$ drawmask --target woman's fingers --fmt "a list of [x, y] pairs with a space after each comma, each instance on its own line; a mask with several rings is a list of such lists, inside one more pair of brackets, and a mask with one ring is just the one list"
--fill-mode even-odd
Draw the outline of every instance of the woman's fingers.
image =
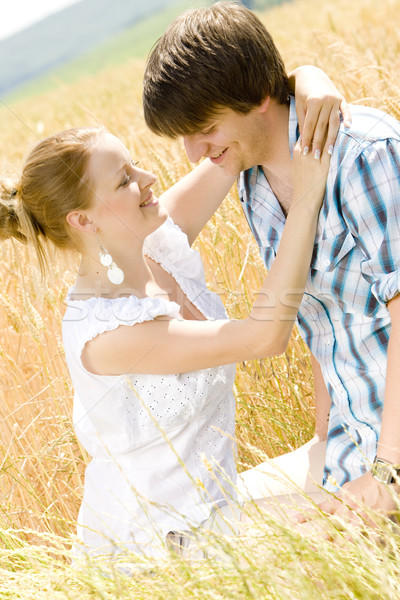
[[318, 108], [314, 108], [310, 115], [314, 122], [307, 123], [307, 115], [306, 118], [306, 124], [308, 128], [309, 134], [312, 138], [310, 142], [309, 150], [312, 151], [314, 158], [319, 158], [324, 150], [328, 151], [330, 148], [330, 154], [332, 153], [334, 144], [336, 139], [340, 124], [339, 109], [339, 99], [333, 98], [329, 101], [321, 102], [319, 107], [317, 119], [315, 116]]
[[342, 97], [341, 99], [336, 96], [329, 98], [309, 98], [307, 101], [307, 108], [303, 124], [301, 128], [302, 134], [302, 148], [305, 155], [312, 151], [314, 158], [319, 158], [323, 151], [332, 154], [334, 146], [340, 126], [340, 113], [346, 127], [350, 127], [352, 122], [350, 109], [348, 104]]
[[342, 115], [342, 119], [345, 127], [348, 128], [351, 126], [352, 121], [351, 112], [348, 104], [343, 97], [339, 104], [339, 99], [337, 102], [337, 108], [333, 107], [330, 113], [329, 118], [329, 122], [326, 140], [324, 148], [324, 151], [328, 152], [328, 154], [332, 154], [340, 125], [340, 114]]
[[346, 98], [342, 98], [339, 108], [342, 115], [343, 121], [345, 127], [348, 128], [351, 126], [352, 122], [352, 118], [351, 111], [349, 105], [345, 99]]
[[340, 115], [339, 108], [336, 110], [331, 110], [329, 117], [329, 122], [327, 134], [324, 147], [324, 151], [331, 155], [333, 152], [334, 146], [337, 136], [338, 131], [340, 126]]
[[[312, 151], [315, 158], [317, 158], [322, 154], [323, 150], [328, 150], [329, 146], [332, 145], [332, 151], [336, 139], [340, 124], [339, 112], [338, 108], [340, 103], [337, 101], [331, 105], [323, 104], [319, 113], [318, 119], [315, 126], [312, 147]], [[338, 107], [335, 109], [335, 105]]]
[[304, 121], [301, 127], [299, 122], [299, 127], [301, 132], [302, 140], [302, 148], [305, 155], [309, 153], [312, 148], [312, 144], [314, 135], [315, 128], [318, 121], [319, 115], [321, 110], [322, 102], [320, 98], [308, 98], [306, 105], [306, 111]]

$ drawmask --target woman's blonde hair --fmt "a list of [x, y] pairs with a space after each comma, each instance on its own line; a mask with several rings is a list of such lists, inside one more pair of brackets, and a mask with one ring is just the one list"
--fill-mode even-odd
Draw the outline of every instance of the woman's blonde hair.
[[66, 217], [71, 211], [88, 208], [92, 200], [91, 186], [87, 174], [87, 168], [92, 149], [100, 135], [105, 132], [105, 128], [78, 128], [64, 131], [47, 138], [35, 146], [26, 159], [19, 182], [7, 180], [0, 181], [0, 237], [4, 239], [12, 237], [24, 242], [31, 242], [35, 248], [42, 273], [44, 273], [47, 263], [44, 242], [49, 240], [59, 248], [77, 249], [77, 245], [72, 235]]

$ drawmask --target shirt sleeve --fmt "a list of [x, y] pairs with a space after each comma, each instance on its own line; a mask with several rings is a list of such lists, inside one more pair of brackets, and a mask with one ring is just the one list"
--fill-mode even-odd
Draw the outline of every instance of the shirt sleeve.
[[400, 292], [400, 140], [391, 138], [373, 142], [358, 155], [349, 173], [345, 186], [342, 205], [344, 217], [353, 236], [364, 257], [361, 263], [361, 273], [371, 286], [371, 291], [381, 305], [385, 305]]

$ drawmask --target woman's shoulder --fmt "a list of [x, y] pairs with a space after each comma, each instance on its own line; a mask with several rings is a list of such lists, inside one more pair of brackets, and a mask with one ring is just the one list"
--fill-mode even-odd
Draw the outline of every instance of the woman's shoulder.
[[86, 299], [78, 299], [75, 290], [71, 288], [66, 298], [67, 307], [63, 319], [63, 330], [64, 336], [69, 331], [82, 338], [90, 339], [97, 335], [117, 328], [122, 325], [130, 326], [152, 320], [161, 316], [176, 318], [180, 309], [179, 305], [164, 298], [139, 297], [132, 295], [114, 298], [92, 296]]

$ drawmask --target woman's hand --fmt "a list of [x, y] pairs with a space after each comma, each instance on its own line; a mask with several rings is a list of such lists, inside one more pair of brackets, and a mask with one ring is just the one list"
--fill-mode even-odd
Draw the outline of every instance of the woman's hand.
[[318, 159], [313, 154], [305, 154], [301, 146], [301, 137], [294, 147], [292, 164], [293, 200], [290, 210], [291, 211], [301, 204], [306, 204], [312, 210], [319, 210], [323, 200], [330, 163], [330, 154], [324, 151]]
[[340, 111], [345, 127], [351, 127], [351, 113], [347, 102], [327, 75], [319, 68], [307, 65], [297, 68], [289, 74], [290, 87], [295, 93], [296, 109], [302, 141], [302, 150], [306, 155], [311, 149], [313, 154], [317, 159], [323, 150], [331, 154], [335, 143], [340, 124]]

